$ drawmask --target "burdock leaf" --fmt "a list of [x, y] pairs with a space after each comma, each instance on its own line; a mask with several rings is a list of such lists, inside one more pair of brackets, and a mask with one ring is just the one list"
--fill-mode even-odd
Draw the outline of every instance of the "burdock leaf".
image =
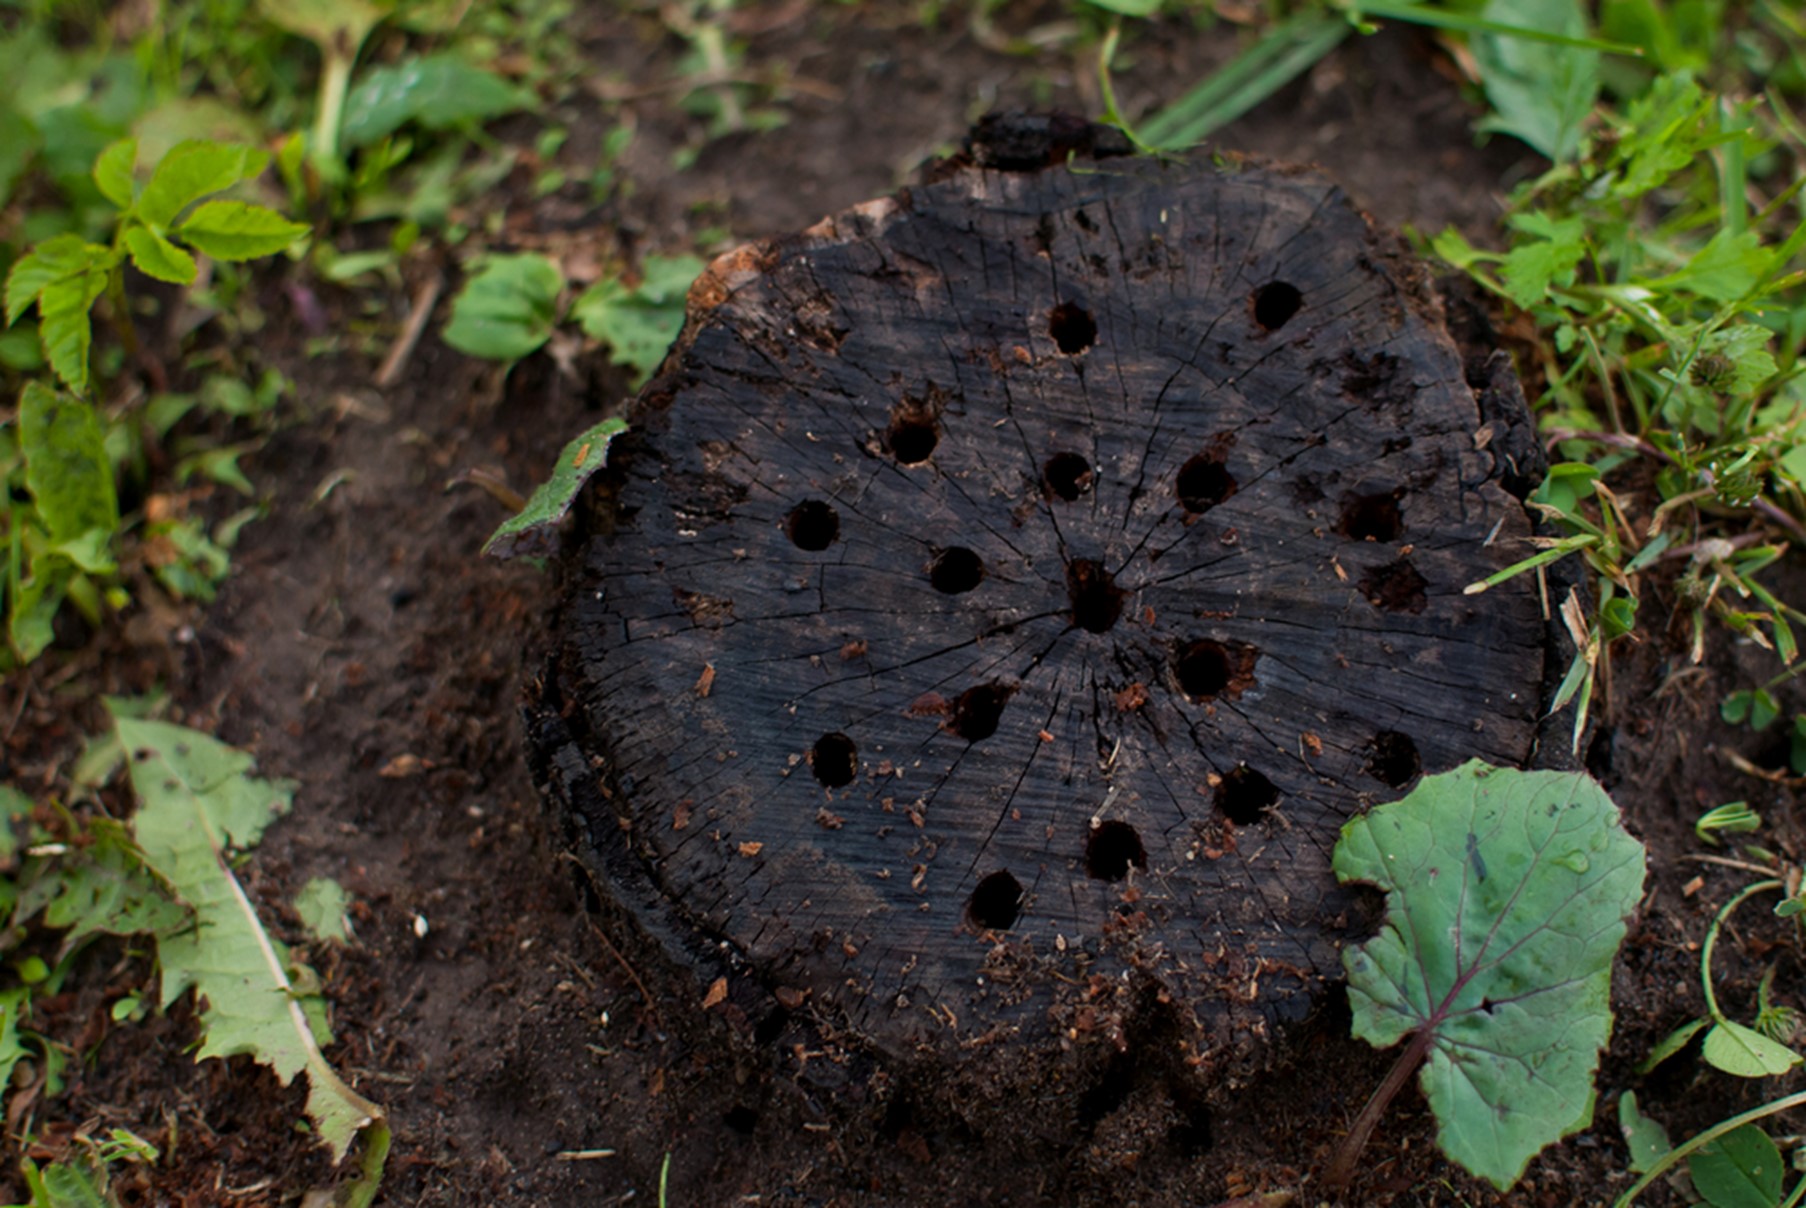
[[1594, 1100], [1592, 1077], [1611, 1028], [1610, 969], [1644, 880], [1644, 848], [1621, 828], [1616, 808], [1599, 786], [1584, 775], [1503, 770], [1472, 761], [1451, 772], [1425, 778], [1409, 796], [1346, 823], [1332, 863], [1340, 880], [1369, 882], [1387, 891], [1387, 916], [1378, 936], [1344, 953], [1356, 1035], [1382, 1048], [1416, 1032], [1428, 1038], [1420, 1084], [1439, 1122], [1438, 1142], [1447, 1156], [1505, 1190], [1540, 1149], [1590, 1122]]
[[357, 1132], [372, 1128], [371, 1150], [387, 1144], [383, 1111], [342, 1082], [324, 1059], [310, 1021], [305, 987], [316, 980], [310, 972], [291, 976], [292, 961], [265, 929], [230, 865], [231, 852], [255, 845], [267, 825], [290, 807], [292, 784], [252, 778], [251, 757], [202, 733], [166, 723], [115, 715], [115, 726], [139, 803], [132, 830], [146, 862], [194, 912], [194, 924], [159, 937], [163, 1003], [167, 1005], [191, 986], [205, 1005], [201, 1017], [206, 1034], [196, 1059], [248, 1054], [272, 1069], [284, 1085], [304, 1071], [309, 1085], [307, 1112], [336, 1159], [342, 1158]]

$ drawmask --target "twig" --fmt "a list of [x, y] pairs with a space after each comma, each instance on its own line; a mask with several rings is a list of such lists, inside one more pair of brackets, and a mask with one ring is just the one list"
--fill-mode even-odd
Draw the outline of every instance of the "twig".
[[400, 336], [385, 359], [375, 378], [377, 388], [387, 389], [393, 386], [402, 374], [416, 346], [433, 311], [443, 286], [443, 272], [436, 270], [433, 274], [415, 293], [410, 312]]

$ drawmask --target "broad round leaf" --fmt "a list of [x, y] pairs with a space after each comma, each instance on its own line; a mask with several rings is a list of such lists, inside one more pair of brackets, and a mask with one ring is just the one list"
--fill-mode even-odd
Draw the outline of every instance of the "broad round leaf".
[[443, 333], [446, 343], [469, 355], [504, 361], [518, 360], [539, 348], [549, 337], [555, 320], [557, 297], [563, 283], [559, 269], [547, 257], [535, 254], [490, 256], [478, 274], [467, 281], [454, 300], [452, 316]]
[[1597, 784], [1583, 775], [1498, 769], [1472, 760], [1455, 771], [1425, 778], [1410, 795], [1346, 824], [1332, 862], [1341, 880], [1369, 882], [1387, 891], [1388, 912], [1378, 936], [1344, 953], [1356, 1035], [1381, 1048], [1424, 1030], [1431, 1044], [1419, 1082], [1439, 1121], [1438, 1143], [1449, 1157], [1504, 1190], [1541, 1148], [1591, 1121], [1593, 1072], [1610, 1031], [1610, 967], [1644, 882], [1644, 849], [1621, 828], [1616, 807]]
[[1744, 1125], [1710, 1142], [1687, 1158], [1688, 1172], [1700, 1196], [1714, 1208], [1773, 1208], [1780, 1200], [1783, 1181], [1784, 1163], [1775, 1143], [1756, 1125]]

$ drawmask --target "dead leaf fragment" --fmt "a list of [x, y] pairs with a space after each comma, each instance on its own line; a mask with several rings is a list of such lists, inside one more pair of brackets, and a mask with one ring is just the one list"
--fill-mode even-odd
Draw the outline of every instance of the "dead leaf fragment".
[[757, 856], [762, 850], [764, 842], [748, 841], [738, 844], [737, 850], [742, 857], [749, 858]]
[[710, 694], [716, 675], [716, 669], [712, 663], [707, 663], [704, 668], [695, 686], [696, 695], [700, 698], [707, 698]]
[[724, 1001], [727, 997], [728, 986], [726, 976], [717, 978], [711, 985], [706, 993], [701, 1005], [705, 1009], [710, 1009]]
[[400, 779], [417, 775], [431, 767], [430, 763], [411, 753], [405, 753], [394, 757], [379, 770], [378, 775], [386, 779]]

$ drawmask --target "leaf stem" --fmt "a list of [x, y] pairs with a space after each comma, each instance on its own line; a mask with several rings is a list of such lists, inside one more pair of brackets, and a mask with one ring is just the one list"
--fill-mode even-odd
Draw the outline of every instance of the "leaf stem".
[[1430, 1049], [1431, 1029], [1425, 1026], [1412, 1034], [1412, 1038], [1355, 1119], [1325, 1172], [1324, 1180], [1327, 1187], [1338, 1191], [1346, 1187], [1353, 1177], [1358, 1160], [1375, 1128], [1391, 1102], [1422, 1063]]
[[1708, 1013], [1715, 1022], [1724, 1022], [1726, 1018], [1719, 1009], [1712, 984], [1711, 963], [1716, 943], [1722, 927], [1734, 909], [1744, 901], [1758, 893], [1776, 889], [1785, 889], [1785, 883], [1778, 879], [1767, 879], [1747, 886], [1720, 909], [1709, 928], [1702, 948], [1701, 963], [1702, 984]]
[[1671, 1150], [1655, 1161], [1651, 1168], [1614, 1203], [1613, 1208], [1627, 1208], [1641, 1192], [1645, 1190], [1681, 1160], [1710, 1142], [1742, 1126], [1806, 1103], [1806, 1091], [1801, 1091], [1781, 1098], [1739, 1115], [1722, 1121]]

